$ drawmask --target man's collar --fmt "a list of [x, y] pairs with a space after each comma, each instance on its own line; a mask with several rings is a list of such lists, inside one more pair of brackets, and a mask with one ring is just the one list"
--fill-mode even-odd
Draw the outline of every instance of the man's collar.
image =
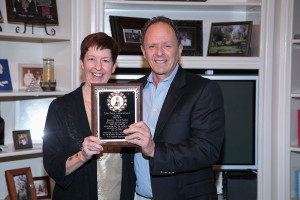
[[[166, 82], [167, 82], [171, 83], [175, 76], [178, 70], [179, 66], [178, 62], [177, 64], [171, 75], [163, 80], [161, 81]], [[151, 72], [147, 79], [147, 83], [153, 83], [153, 72]]]

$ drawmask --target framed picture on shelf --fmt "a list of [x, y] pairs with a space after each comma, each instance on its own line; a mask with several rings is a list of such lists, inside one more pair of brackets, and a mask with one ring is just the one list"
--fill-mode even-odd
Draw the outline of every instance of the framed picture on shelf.
[[36, 195], [38, 199], [51, 199], [50, 185], [49, 176], [42, 176], [40, 177], [33, 177], [33, 180], [36, 191]]
[[120, 55], [142, 55], [142, 52], [140, 48], [141, 40], [142, 29], [145, 23], [149, 19], [145, 18], [121, 17], [122, 16], [120, 16], [110, 16], [110, 22], [112, 34], [112, 37], [118, 42], [120, 49]]
[[15, 130], [17, 131], [13, 131], [13, 136], [15, 149], [21, 149], [32, 148], [32, 142], [31, 137], [30, 130]]
[[203, 54], [203, 37], [202, 24], [202, 20], [197, 21], [193, 20], [174, 20], [175, 24], [176, 23], [180, 33], [181, 39], [181, 43], [183, 46], [182, 56], [202, 56]]
[[10, 74], [8, 63], [8, 60], [6, 59], [0, 59], [0, 91], [9, 90], [7, 91], [12, 91], [12, 84]]
[[38, 83], [43, 82], [43, 68], [42, 64], [19, 64], [19, 89], [26, 89], [30, 84], [33, 79], [35, 79]]
[[26, 167], [28, 168], [24, 168], [9, 170], [5, 171], [5, 173], [6, 181], [9, 193], [10, 199], [37, 199], [34, 185], [33, 180], [31, 169], [30, 167]]
[[208, 51], [207, 55], [210, 56], [248, 56], [250, 40], [251, 36], [252, 28], [252, 21], [244, 21], [242, 22], [228, 22], [216, 23], [212, 23], [211, 27]]
[[10, 0], [6, 0], [7, 20], [10, 22], [22, 22], [40, 24], [51, 24], [58, 25], [58, 21], [57, 8], [56, 0], [29, 0], [31, 1], [24, 0], [20, 1]]

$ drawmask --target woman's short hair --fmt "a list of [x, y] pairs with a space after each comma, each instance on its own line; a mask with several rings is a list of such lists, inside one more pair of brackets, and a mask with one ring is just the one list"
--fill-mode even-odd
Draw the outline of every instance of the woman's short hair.
[[99, 49], [100, 47], [100, 50], [107, 49], [111, 49], [112, 59], [115, 64], [118, 55], [119, 53], [119, 48], [117, 43], [113, 38], [109, 36], [105, 33], [101, 32], [97, 32], [89, 35], [85, 37], [81, 44], [81, 53], [80, 58], [83, 62], [86, 53], [90, 47], [96, 47], [96, 49]]

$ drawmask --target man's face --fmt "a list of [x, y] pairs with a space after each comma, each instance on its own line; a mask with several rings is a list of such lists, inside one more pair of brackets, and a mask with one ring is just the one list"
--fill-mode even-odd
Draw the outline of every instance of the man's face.
[[167, 24], [159, 22], [150, 26], [146, 32], [144, 39], [144, 46], [141, 45], [141, 49], [145, 58], [148, 62], [152, 70], [153, 74], [153, 78], [156, 84], [160, 81], [170, 76], [174, 70], [181, 55], [182, 49], [182, 44], [178, 45], [178, 41], [175, 34], [174, 30]]

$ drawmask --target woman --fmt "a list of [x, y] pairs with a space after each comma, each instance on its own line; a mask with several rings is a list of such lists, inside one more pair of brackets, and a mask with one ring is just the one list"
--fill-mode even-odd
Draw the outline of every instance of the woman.
[[94, 34], [88, 35], [83, 41], [81, 45], [81, 50], [80, 63], [85, 75], [85, 83], [82, 83], [80, 87], [68, 94], [58, 98], [51, 103], [49, 108], [45, 126], [45, 134], [43, 138], [43, 155], [44, 167], [49, 175], [56, 183], [53, 194], [53, 199], [100, 199], [111, 200], [119, 199], [122, 166], [121, 163], [120, 149], [112, 148], [103, 148], [100, 144], [100, 140], [96, 137], [91, 136], [90, 123], [91, 125], [91, 83], [107, 83], [111, 75], [115, 70], [117, 65], [116, 60], [119, 52], [117, 43], [110, 37], [104, 33], [99, 32]]

